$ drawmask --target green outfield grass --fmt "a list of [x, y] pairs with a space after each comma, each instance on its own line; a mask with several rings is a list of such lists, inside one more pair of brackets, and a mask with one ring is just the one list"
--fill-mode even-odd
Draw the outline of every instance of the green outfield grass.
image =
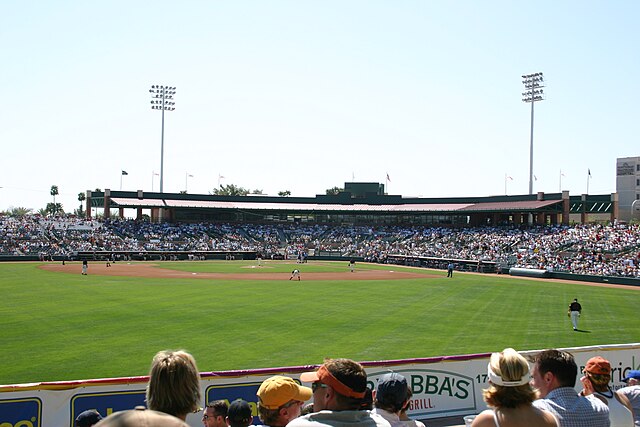
[[[444, 272], [421, 270], [441, 277], [386, 281], [304, 281], [304, 271], [346, 271], [346, 263], [310, 263], [302, 265], [303, 281], [204, 280], [150, 279], [55, 273], [38, 269], [36, 263], [0, 263], [0, 315], [2, 320], [0, 344], [6, 359], [0, 366], [0, 384], [142, 375], [146, 374], [152, 357], [158, 350], [184, 348], [194, 355], [201, 371], [270, 367], [320, 363], [324, 357], [347, 357], [362, 361], [422, 357], [497, 351], [509, 346], [522, 350], [602, 344], [640, 342], [637, 313], [640, 291], [459, 273], [449, 280]], [[254, 272], [247, 262], [162, 262], [162, 267], [198, 272]], [[577, 296], [585, 309], [579, 326], [586, 332], [573, 332], [565, 311], [569, 302]], [[268, 267], [259, 272], [291, 272], [292, 264], [266, 262]], [[358, 263], [358, 268], [402, 269], [397, 266], [381, 266]]]

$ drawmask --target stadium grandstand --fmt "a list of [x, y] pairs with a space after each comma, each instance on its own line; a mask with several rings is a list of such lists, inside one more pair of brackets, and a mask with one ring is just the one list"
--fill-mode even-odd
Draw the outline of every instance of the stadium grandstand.
[[[487, 273], [506, 273], [516, 269], [535, 271], [542, 275], [563, 273], [577, 275], [636, 279], [640, 277], [640, 227], [636, 224], [622, 224], [615, 221], [615, 195], [569, 197], [567, 192], [548, 195], [542, 193], [532, 196], [501, 196], [481, 198], [418, 199], [384, 195], [380, 184], [356, 185], [346, 182], [345, 191], [335, 196], [317, 196], [313, 198], [294, 198], [254, 196], [209, 196], [132, 192], [88, 192], [87, 218], [29, 216], [18, 218], [0, 216], [0, 260], [30, 259], [124, 259], [147, 260], [192, 259], [255, 259], [258, 254], [269, 259], [335, 259], [354, 258], [360, 261], [409, 265], [444, 269], [449, 262], [455, 262], [456, 269]], [[123, 219], [123, 209], [137, 209], [138, 219]], [[93, 219], [89, 213], [98, 206], [104, 209], [104, 215]], [[149, 219], [142, 216], [143, 209], [150, 209]], [[110, 215], [115, 210], [121, 215]]]

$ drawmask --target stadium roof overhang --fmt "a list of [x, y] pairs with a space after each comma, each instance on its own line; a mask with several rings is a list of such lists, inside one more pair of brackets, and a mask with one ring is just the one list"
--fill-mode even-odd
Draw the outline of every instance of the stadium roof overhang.
[[145, 198], [140, 199], [134, 198], [112, 197], [111, 206], [115, 208], [155, 208], [244, 210], [306, 212], [341, 212], [390, 213], [456, 213], [463, 214], [487, 212], [498, 213], [548, 211], [557, 211], [561, 209], [562, 200], [535, 201], [514, 201], [470, 203], [411, 203], [389, 204], [347, 204], [315, 203], [268, 202], [246, 201], [222, 201], [184, 200]]

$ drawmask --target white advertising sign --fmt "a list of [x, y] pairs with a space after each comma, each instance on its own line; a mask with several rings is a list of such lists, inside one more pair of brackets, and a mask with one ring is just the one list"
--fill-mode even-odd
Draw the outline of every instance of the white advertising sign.
[[[144, 404], [147, 377], [135, 377], [69, 382], [28, 384], [5, 386], [0, 386], [0, 427], [24, 427], [73, 426], [74, 418], [86, 409], [97, 409], [103, 416]], [[370, 388], [374, 388], [379, 377], [391, 370], [402, 374], [407, 378], [413, 393], [409, 415], [415, 419], [428, 419], [479, 413], [486, 408], [482, 398], [482, 389], [487, 387], [487, 365], [490, 354], [472, 355], [374, 362], [363, 362], [368, 375]], [[202, 406], [207, 402], [220, 399], [231, 401], [241, 398], [249, 402], [255, 415], [254, 424], [260, 424], [257, 415], [257, 389], [263, 380], [273, 375], [280, 374], [299, 379], [300, 373], [306, 370], [303, 366], [268, 369], [202, 373], [201, 383], [203, 399]], [[621, 381], [629, 369], [640, 369], [640, 343], [576, 348], [565, 349], [574, 355], [580, 371], [589, 358], [599, 354], [609, 360], [612, 367], [612, 387], [616, 389], [625, 385]], [[201, 413], [188, 415], [187, 421], [190, 426], [202, 426]], [[522, 352], [532, 356], [536, 351]], [[576, 390], [580, 390], [580, 384], [577, 380]]]

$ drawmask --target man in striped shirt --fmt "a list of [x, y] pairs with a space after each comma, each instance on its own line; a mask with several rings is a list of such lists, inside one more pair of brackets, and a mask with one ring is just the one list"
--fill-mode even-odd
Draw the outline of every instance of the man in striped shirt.
[[572, 355], [568, 352], [552, 349], [543, 351], [535, 356], [531, 376], [532, 376], [531, 385], [538, 390], [540, 398], [532, 403], [535, 407], [552, 412], [559, 421], [559, 427], [610, 427], [609, 410], [607, 405], [594, 396], [580, 396], [574, 389], [578, 372], [578, 368]]

